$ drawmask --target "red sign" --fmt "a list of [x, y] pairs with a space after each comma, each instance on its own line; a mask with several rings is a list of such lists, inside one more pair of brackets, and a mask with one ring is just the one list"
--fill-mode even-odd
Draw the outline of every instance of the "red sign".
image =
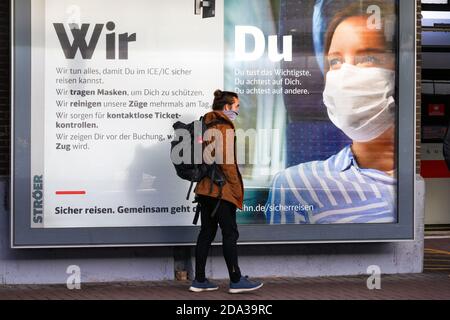
[[421, 161], [421, 176], [424, 178], [450, 178], [450, 170], [447, 168], [446, 163], [444, 160], [437, 160], [431, 161], [427, 160], [425, 161]]
[[431, 116], [445, 116], [445, 104], [429, 104], [428, 107], [428, 115]]

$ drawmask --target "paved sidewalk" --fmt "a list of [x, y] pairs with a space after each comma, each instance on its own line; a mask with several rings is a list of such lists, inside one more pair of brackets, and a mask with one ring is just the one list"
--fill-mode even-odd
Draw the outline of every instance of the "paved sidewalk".
[[228, 280], [216, 281], [220, 286], [220, 291], [204, 293], [194, 293], [188, 292], [189, 282], [168, 281], [158, 282], [124, 283], [96, 284], [82, 284], [81, 290], [68, 290], [65, 285], [53, 285], [37, 286], [33, 285], [19, 286], [0, 286], [0, 300], [10, 300], [37, 299], [41, 300], [56, 299], [68, 300], [111, 299], [180, 300], [310, 300], [357, 299], [370, 300], [375, 299], [398, 300], [423, 299], [444, 300], [450, 300], [450, 239], [444, 240], [427, 240], [425, 252], [425, 272], [421, 274], [397, 275], [383, 275], [381, 281], [381, 290], [369, 290], [366, 284], [368, 276], [338, 277], [308, 278], [278, 278], [260, 279], [266, 284], [258, 291], [242, 295], [232, 295], [227, 293]]
[[216, 281], [221, 286], [219, 291], [203, 293], [194, 293], [188, 292], [189, 282], [179, 282], [173, 281], [142, 283], [85, 284], [82, 285], [81, 290], [69, 290], [64, 286], [60, 285], [46, 286], [0, 286], [0, 300], [23, 299], [33, 299], [45, 300], [60, 299], [64, 300], [113, 299], [182, 300], [284, 300], [362, 299], [364, 300], [371, 299], [403, 300], [418, 299], [446, 300], [450, 299], [450, 278], [448, 273], [425, 273], [427, 274], [382, 276], [382, 290], [368, 290], [366, 284], [367, 277], [345, 277], [297, 279], [280, 278], [262, 279], [265, 283], [262, 289], [253, 293], [237, 295], [231, 295], [226, 292], [228, 287], [226, 281]]

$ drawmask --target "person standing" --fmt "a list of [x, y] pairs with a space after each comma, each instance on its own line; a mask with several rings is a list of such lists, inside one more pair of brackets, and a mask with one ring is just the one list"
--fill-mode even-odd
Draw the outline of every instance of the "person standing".
[[449, 123], [447, 131], [447, 132], [444, 138], [443, 148], [444, 152], [444, 158], [446, 162], [449, 172], [450, 170], [450, 121]]
[[237, 93], [217, 90], [214, 94], [213, 110], [204, 116], [204, 121], [208, 128], [216, 132], [213, 143], [214, 151], [213, 158], [225, 179], [225, 183], [221, 188], [207, 176], [199, 182], [194, 191], [197, 197], [201, 212], [201, 228], [197, 241], [195, 252], [196, 259], [195, 268], [195, 277], [189, 290], [193, 292], [213, 291], [218, 289], [218, 286], [208, 280], [205, 275], [205, 267], [211, 244], [215, 237], [219, 225], [222, 231], [223, 251], [230, 279], [229, 293], [240, 293], [257, 290], [262, 287], [262, 283], [251, 281], [246, 277], [242, 277], [238, 262], [237, 242], [239, 235], [236, 219], [236, 210], [243, 207], [244, 188], [242, 178], [236, 161], [235, 128], [233, 122], [239, 114], [239, 98]]

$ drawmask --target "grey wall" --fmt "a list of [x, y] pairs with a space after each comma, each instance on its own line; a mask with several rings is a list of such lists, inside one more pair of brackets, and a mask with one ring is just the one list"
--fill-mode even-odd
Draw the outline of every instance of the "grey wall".
[[[8, 181], [0, 179], [0, 198], [3, 202], [0, 206], [0, 284], [40, 284], [65, 283], [68, 276], [65, 271], [69, 265], [77, 265], [81, 268], [82, 282], [133, 281], [147, 281], [173, 279], [175, 268], [185, 269], [191, 272], [194, 262], [192, 248], [125, 248], [103, 249], [96, 248], [88, 249], [54, 249], [10, 250], [9, 213], [6, 202]], [[416, 221], [416, 241], [412, 242], [385, 244], [376, 243], [356, 244], [316, 244], [269, 246], [240, 246], [240, 265], [244, 274], [261, 277], [302, 277], [365, 274], [368, 266], [377, 264], [385, 274], [422, 272], [423, 260], [424, 183], [421, 178], [417, 182]], [[215, 247], [208, 262], [207, 271], [209, 278], [227, 278], [227, 273], [220, 247]]]

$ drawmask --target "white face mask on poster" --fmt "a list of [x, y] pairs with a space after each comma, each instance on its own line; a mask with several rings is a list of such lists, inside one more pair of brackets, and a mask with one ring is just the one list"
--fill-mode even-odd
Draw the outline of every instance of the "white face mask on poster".
[[380, 68], [363, 68], [348, 64], [343, 64], [341, 68], [337, 70], [332, 70], [327, 73], [326, 86], [323, 94], [324, 102], [327, 108], [330, 120], [350, 138], [354, 141], [359, 142], [366, 142], [374, 140], [393, 126], [395, 122], [395, 101], [394, 97], [395, 89], [395, 72], [391, 70]]

